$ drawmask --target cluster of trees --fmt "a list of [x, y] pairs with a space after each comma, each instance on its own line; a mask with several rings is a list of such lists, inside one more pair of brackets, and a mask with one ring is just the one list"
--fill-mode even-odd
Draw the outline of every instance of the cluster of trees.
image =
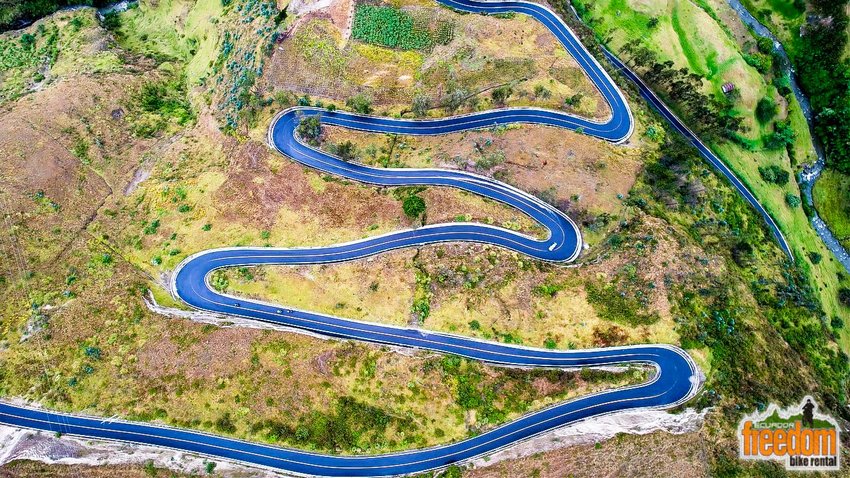
[[800, 47], [795, 49], [795, 59], [802, 86], [810, 97], [815, 114], [815, 129], [823, 144], [828, 165], [845, 173], [850, 173], [850, 61], [837, 61], [842, 57], [848, 41], [847, 29], [848, 19], [846, 8], [846, 0], [811, 0], [815, 13], [809, 22], [802, 27], [800, 39]]
[[304, 140], [309, 144], [316, 146], [322, 131], [321, 121], [319, 115], [309, 115], [301, 118], [297, 127], [296, 128], [296, 132], [300, 138]]
[[786, 185], [789, 181], [790, 177], [790, 173], [777, 165], [770, 165], [758, 168], [759, 173], [764, 181], [782, 186]]
[[701, 136], [711, 138], [732, 138], [743, 129], [742, 119], [733, 113], [732, 104], [724, 98], [715, 98], [702, 93], [703, 77], [690, 71], [686, 68], [676, 69], [672, 61], [659, 62], [655, 53], [644, 45], [641, 39], [637, 38], [624, 45], [623, 50], [631, 57], [631, 66], [640, 73], [642, 78], [657, 91], [676, 103], [687, 120]]

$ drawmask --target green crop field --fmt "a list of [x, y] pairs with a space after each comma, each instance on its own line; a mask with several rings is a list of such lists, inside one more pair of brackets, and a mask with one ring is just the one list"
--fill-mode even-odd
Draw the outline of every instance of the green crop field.
[[422, 50], [430, 48], [434, 42], [426, 25], [419, 25], [410, 14], [396, 8], [379, 6], [359, 5], [355, 12], [352, 35], [356, 39], [369, 43], [405, 50]]

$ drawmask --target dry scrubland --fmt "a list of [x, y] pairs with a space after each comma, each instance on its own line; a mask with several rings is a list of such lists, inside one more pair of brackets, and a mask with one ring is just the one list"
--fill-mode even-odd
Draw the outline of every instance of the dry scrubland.
[[[256, 440], [341, 453], [399, 450], [456, 440], [567, 397], [647, 378], [644, 370], [614, 373], [507, 370], [425, 353], [402, 354], [374, 346], [316, 339], [296, 334], [209, 326], [157, 316], [145, 309], [141, 297], [149, 288], [161, 303], [174, 305], [163, 287], [168, 274], [185, 256], [213, 246], [295, 246], [332, 244], [428, 223], [473, 219], [540, 235], [540, 228], [509, 208], [452, 189], [377, 189], [316, 173], [270, 152], [262, 141], [273, 113], [294, 103], [344, 106], [359, 93], [376, 113], [439, 115], [490, 108], [496, 100], [492, 88], [510, 83], [507, 105], [540, 104], [601, 118], [608, 114], [592, 87], [540, 26], [523, 17], [497, 18], [458, 14], [426, 2], [402, 5], [413, 15], [433, 15], [454, 25], [451, 41], [425, 50], [391, 50], [347, 37], [347, 7], [301, 16], [281, 15], [274, 3], [162, 0], [107, 19], [108, 32], [85, 10], [41, 21], [61, 24], [59, 39], [74, 17], [93, 19], [81, 27], [87, 38], [102, 38], [101, 50], [117, 58], [112, 70], [56, 72], [55, 65], [84, 60], [91, 50], [60, 41], [43, 83], [30, 82], [0, 113], [4, 217], [2, 247], [0, 391], [4, 397], [23, 397], [56, 409], [163, 422]], [[291, 268], [239, 268], [216, 274], [212, 284], [222, 289], [346, 317], [418, 326], [534, 346], [565, 348], [648, 342], [678, 343], [689, 349], [708, 376], [706, 390], [694, 404], [719, 407], [704, 431], [684, 438], [662, 435], [616, 439], [578, 453], [601, 457], [610, 448], [624, 467], [661, 449], [671, 452], [646, 472], [723, 470], [733, 446], [729, 429], [740, 408], [798, 396], [822, 384], [826, 398], [837, 396], [836, 345], [800, 302], [813, 300], [799, 276], [785, 264], [755, 214], [691, 152], [678, 148], [661, 123], [630, 94], [638, 126], [629, 144], [618, 147], [552, 128], [523, 126], [429, 138], [373, 136], [326, 128], [320, 146], [376, 166], [428, 166], [466, 169], [506, 180], [557, 205], [577, 220], [590, 247], [575, 267], [555, 267], [491, 247], [459, 243], [395, 252], [348, 264]], [[489, 476], [582, 474], [581, 467], [557, 451], [475, 472]], [[401, 205], [412, 194], [425, 200], [425, 216], [408, 218]], [[785, 328], [815, 335], [812, 347], [789, 346]], [[39, 465], [15, 464], [4, 472]]]

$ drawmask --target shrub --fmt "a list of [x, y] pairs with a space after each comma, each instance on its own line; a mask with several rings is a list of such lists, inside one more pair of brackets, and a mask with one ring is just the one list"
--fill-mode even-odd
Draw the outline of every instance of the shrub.
[[346, 161], [350, 161], [356, 159], [356, 148], [354, 144], [349, 140], [332, 147], [332, 152], [342, 159]]
[[217, 419], [214, 425], [215, 429], [219, 432], [224, 433], [233, 433], [236, 431], [236, 427], [233, 423], [229, 412], [225, 412], [222, 416]]
[[144, 234], [148, 235], [152, 235], [156, 233], [157, 232], [160, 225], [160, 223], [159, 219], [156, 219], [148, 224], [143, 230]]
[[789, 207], [794, 208], [796, 208], [800, 206], [801, 202], [800, 198], [794, 194], [788, 193], [785, 196], [785, 200]]
[[575, 94], [564, 100], [564, 103], [569, 106], [573, 106], [574, 107], [579, 105], [583, 97], [582, 93], [575, 93]]
[[537, 84], [534, 89], [534, 93], [535, 97], [544, 98], [548, 98], [551, 96], [551, 92], [544, 85], [540, 84]]
[[428, 95], [422, 94], [418, 94], [414, 96], [412, 103], [412, 111], [416, 117], [421, 117], [426, 116], [427, 112], [431, 107], [431, 99]]
[[838, 292], [838, 298], [841, 303], [845, 306], [850, 307], [850, 289], [845, 287], [841, 287]]
[[544, 283], [533, 288], [532, 291], [533, 294], [539, 296], [552, 298], [564, 287], [558, 284]]
[[760, 52], [764, 54], [769, 54], [773, 52], [773, 41], [767, 37], [763, 37], [759, 36], [757, 39], [757, 47]]
[[814, 264], [818, 264], [820, 263], [822, 259], [822, 255], [816, 252], [810, 252], [808, 254], [810, 261]]
[[133, 100], [134, 104], [133, 109], [139, 113], [134, 120], [133, 130], [136, 135], [142, 137], [152, 137], [164, 130], [170, 125], [184, 126], [194, 120], [194, 113], [188, 100], [185, 79], [181, 77], [158, 82], [147, 83], [134, 95]]
[[789, 172], [776, 165], [770, 165], [766, 167], [759, 167], [758, 169], [759, 173], [764, 181], [782, 186], [788, 183], [790, 176]]
[[20, 44], [23, 48], [28, 49], [32, 48], [35, 44], [36, 39], [34, 35], [27, 33], [23, 33], [20, 38]]
[[763, 138], [765, 148], [773, 150], [780, 149], [792, 145], [796, 137], [796, 133], [791, 126], [789, 122], [785, 121], [777, 121], [774, 125], [774, 130], [775, 131]]
[[346, 101], [346, 105], [353, 110], [358, 113], [365, 114], [371, 114], [373, 110], [372, 105], [371, 99], [366, 96], [362, 94], [359, 94], [350, 98]]
[[211, 284], [213, 288], [217, 291], [221, 292], [225, 290], [229, 287], [229, 281], [226, 274], [220, 270], [214, 272], [211, 278]]
[[493, 102], [499, 105], [504, 105], [505, 103], [512, 93], [511, 87], [506, 85], [497, 88], [492, 91], [491, 95]]

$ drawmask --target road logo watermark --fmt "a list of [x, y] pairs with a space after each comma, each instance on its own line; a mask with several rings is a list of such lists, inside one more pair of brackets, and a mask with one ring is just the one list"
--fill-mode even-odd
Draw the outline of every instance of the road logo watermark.
[[787, 470], [796, 471], [832, 471], [840, 469], [840, 459], [839, 426], [832, 417], [819, 413], [817, 405], [811, 396], [806, 396], [798, 406], [793, 406], [783, 409], [774, 404], [770, 405], [764, 413], [755, 412], [742, 418], [738, 428], [739, 455], [742, 460], [773, 460], [783, 462]]

